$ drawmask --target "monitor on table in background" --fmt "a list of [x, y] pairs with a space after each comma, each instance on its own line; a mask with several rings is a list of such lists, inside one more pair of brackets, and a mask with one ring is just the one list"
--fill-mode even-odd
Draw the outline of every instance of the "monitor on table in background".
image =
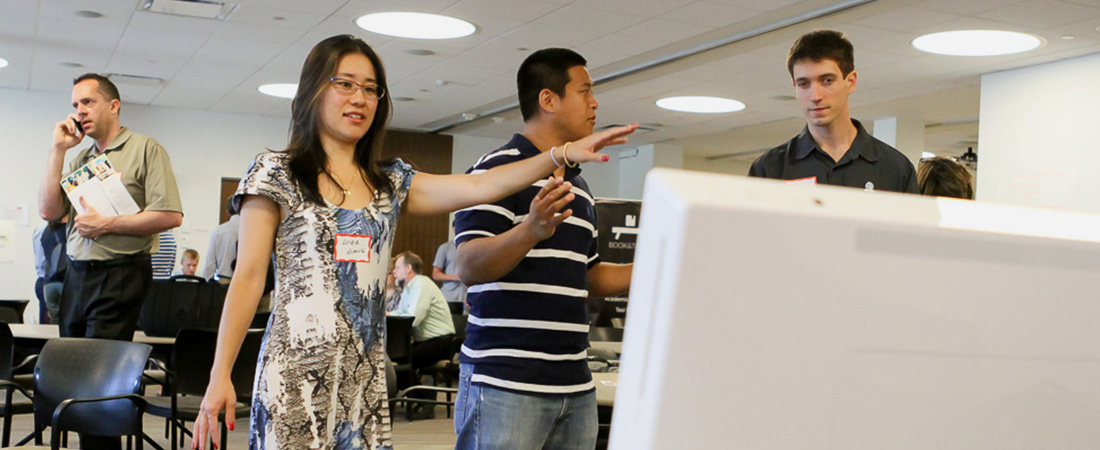
[[618, 387], [610, 439], [611, 450], [680, 449], [967, 449], [1100, 448], [1100, 275], [1100, 216], [824, 186], [801, 186], [770, 180], [656, 169], [647, 177]]

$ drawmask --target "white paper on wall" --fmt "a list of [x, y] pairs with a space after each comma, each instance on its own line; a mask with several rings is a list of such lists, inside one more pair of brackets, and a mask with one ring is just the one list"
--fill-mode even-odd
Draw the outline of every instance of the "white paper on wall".
[[29, 222], [29, 207], [28, 203], [17, 203], [15, 204], [4, 205], [0, 213], [0, 220], [9, 220], [13, 221], [20, 226], [28, 226]]
[[15, 230], [16, 222], [12, 220], [0, 220], [0, 263], [9, 263], [13, 261], [12, 256], [12, 249], [15, 239]]

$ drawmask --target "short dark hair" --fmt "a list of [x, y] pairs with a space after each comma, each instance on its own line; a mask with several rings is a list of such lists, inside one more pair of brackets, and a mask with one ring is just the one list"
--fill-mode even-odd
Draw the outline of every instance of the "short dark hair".
[[921, 195], [939, 196], [969, 199], [974, 199], [974, 189], [972, 177], [968, 170], [959, 163], [951, 159], [942, 157], [921, 160], [918, 165], [917, 174], [918, 183]]
[[835, 61], [841, 70], [842, 76], [847, 77], [854, 69], [854, 47], [842, 32], [834, 30], [816, 30], [799, 37], [791, 48], [787, 58], [787, 68], [793, 78], [793, 66], [798, 62], [808, 60], [815, 62], [826, 60]]
[[422, 274], [422, 267], [423, 263], [421, 258], [414, 253], [410, 251], [406, 251], [399, 254], [398, 257], [404, 259], [405, 265], [411, 266], [415, 274]]
[[115, 100], [120, 100], [120, 94], [115, 84], [106, 77], [95, 73], [86, 73], [74, 79], [73, 84], [74, 86], [79, 83], [86, 80], [94, 80], [98, 82], [98, 90], [108, 101]]
[[571, 80], [569, 70], [574, 67], [587, 65], [586, 59], [575, 51], [562, 48], [545, 48], [537, 51], [528, 56], [521, 64], [517, 74], [517, 88], [522, 118], [526, 122], [536, 117], [540, 111], [539, 96], [543, 89], [548, 89], [561, 97], [565, 95], [565, 87]]

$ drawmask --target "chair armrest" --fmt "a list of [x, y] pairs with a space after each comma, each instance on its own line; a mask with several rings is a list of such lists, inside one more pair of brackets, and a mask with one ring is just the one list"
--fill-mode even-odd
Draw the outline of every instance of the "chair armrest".
[[150, 357], [146, 363], [146, 369], [155, 370], [162, 370], [168, 373], [168, 370], [164, 362], [156, 358]]
[[405, 389], [401, 391], [397, 394], [397, 398], [402, 398], [406, 396], [409, 392], [418, 391], [445, 392], [443, 393], [457, 393], [459, 389], [455, 388], [441, 387], [421, 385], [417, 385]]
[[162, 383], [154, 378], [143, 372], [142, 376], [142, 380], [167, 387], [173, 385], [173, 372], [169, 370], [164, 362], [151, 356], [146, 363], [146, 370], [159, 370], [164, 372], [165, 376], [165, 383]]
[[135, 403], [139, 410], [139, 414], [144, 414], [148, 404], [144, 398], [136, 394], [124, 394], [115, 396], [71, 399], [67, 399], [61, 402], [57, 407], [54, 412], [51, 423], [51, 443], [60, 442], [61, 436], [61, 431], [60, 424], [61, 418], [67, 408], [73, 404], [119, 400], [124, 399], [128, 399]]
[[13, 374], [20, 373], [33, 373], [33, 368], [36, 363], [39, 356], [38, 354], [34, 354], [28, 356], [21, 362], [11, 369]]
[[0, 380], [0, 390], [6, 390], [10, 395], [11, 389], [15, 389], [28, 398], [33, 398], [33, 394], [28, 391], [18, 384], [11, 381], [5, 380]]

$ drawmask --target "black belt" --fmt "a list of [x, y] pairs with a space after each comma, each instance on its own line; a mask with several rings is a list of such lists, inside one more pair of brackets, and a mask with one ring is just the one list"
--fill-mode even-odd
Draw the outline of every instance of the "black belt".
[[143, 261], [147, 261], [151, 262], [151, 256], [148, 254], [135, 254], [107, 260], [71, 260], [70, 262], [73, 267], [83, 270], [85, 269], [104, 268], [124, 266], [132, 265]]

